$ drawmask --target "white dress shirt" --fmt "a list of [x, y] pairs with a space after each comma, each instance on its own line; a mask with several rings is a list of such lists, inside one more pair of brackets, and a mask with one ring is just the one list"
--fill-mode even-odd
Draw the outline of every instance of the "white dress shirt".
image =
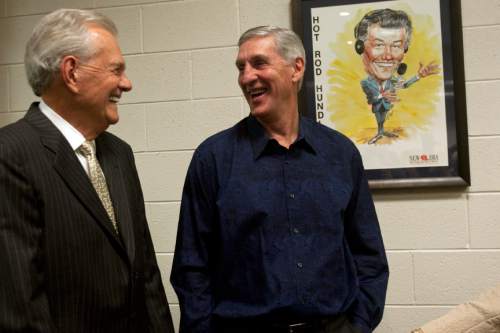
[[[80, 153], [78, 149], [85, 141], [85, 137], [75, 128], [68, 122], [57, 113], [53, 110], [42, 100], [39, 105], [39, 107], [42, 112], [56, 127], [62, 134], [66, 139], [75, 153], [79, 161], [88, 175], [89, 171], [88, 164], [86, 158]], [[96, 150], [95, 143], [93, 139], [91, 142], [94, 153]]]

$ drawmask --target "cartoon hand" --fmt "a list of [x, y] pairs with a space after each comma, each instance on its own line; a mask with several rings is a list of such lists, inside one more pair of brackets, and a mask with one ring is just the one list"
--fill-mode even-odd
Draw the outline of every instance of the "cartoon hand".
[[382, 97], [386, 99], [387, 100], [392, 103], [400, 101], [400, 100], [397, 95], [396, 91], [387, 90], [383, 92], [382, 93]]
[[427, 65], [425, 67], [420, 61], [419, 66], [418, 73], [419, 77], [423, 78], [430, 75], [437, 74], [440, 72], [440, 68], [438, 64], [436, 64], [434, 60]]

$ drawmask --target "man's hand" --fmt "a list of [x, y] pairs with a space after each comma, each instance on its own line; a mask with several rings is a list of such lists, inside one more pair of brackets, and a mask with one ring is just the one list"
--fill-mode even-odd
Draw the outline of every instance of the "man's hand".
[[419, 65], [418, 74], [420, 78], [423, 78], [430, 75], [437, 74], [440, 72], [440, 68], [438, 64], [435, 63], [435, 61], [433, 61], [431, 62], [425, 66], [420, 62]]

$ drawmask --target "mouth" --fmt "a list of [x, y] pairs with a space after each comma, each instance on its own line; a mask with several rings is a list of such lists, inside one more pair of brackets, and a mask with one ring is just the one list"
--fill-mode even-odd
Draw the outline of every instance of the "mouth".
[[110, 96], [109, 101], [116, 104], [119, 102], [120, 98], [120, 96]]
[[395, 64], [392, 62], [375, 62], [375, 65], [380, 68], [384, 70], [388, 70], [394, 68]]
[[268, 89], [266, 88], [260, 87], [262, 88], [247, 88], [246, 91], [247, 95], [253, 100], [258, 98], [266, 93]]

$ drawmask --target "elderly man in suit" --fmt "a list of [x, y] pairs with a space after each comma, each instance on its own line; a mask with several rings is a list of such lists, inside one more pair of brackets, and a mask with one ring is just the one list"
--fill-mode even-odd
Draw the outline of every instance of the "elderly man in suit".
[[90, 11], [61, 9], [47, 15], [36, 26], [26, 47], [25, 64], [29, 82], [35, 94], [41, 97], [41, 102], [32, 104], [24, 118], [0, 130], [0, 332], [67, 332], [76, 333], [173, 332], [173, 326], [145, 215], [143, 198], [131, 148], [124, 141], [105, 131], [109, 125], [118, 122], [117, 104], [123, 92], [131, 90], [131, 83], [125, 74], [125, 64], [116, 38], [117, 30], [112, 21], [102, 15]]

